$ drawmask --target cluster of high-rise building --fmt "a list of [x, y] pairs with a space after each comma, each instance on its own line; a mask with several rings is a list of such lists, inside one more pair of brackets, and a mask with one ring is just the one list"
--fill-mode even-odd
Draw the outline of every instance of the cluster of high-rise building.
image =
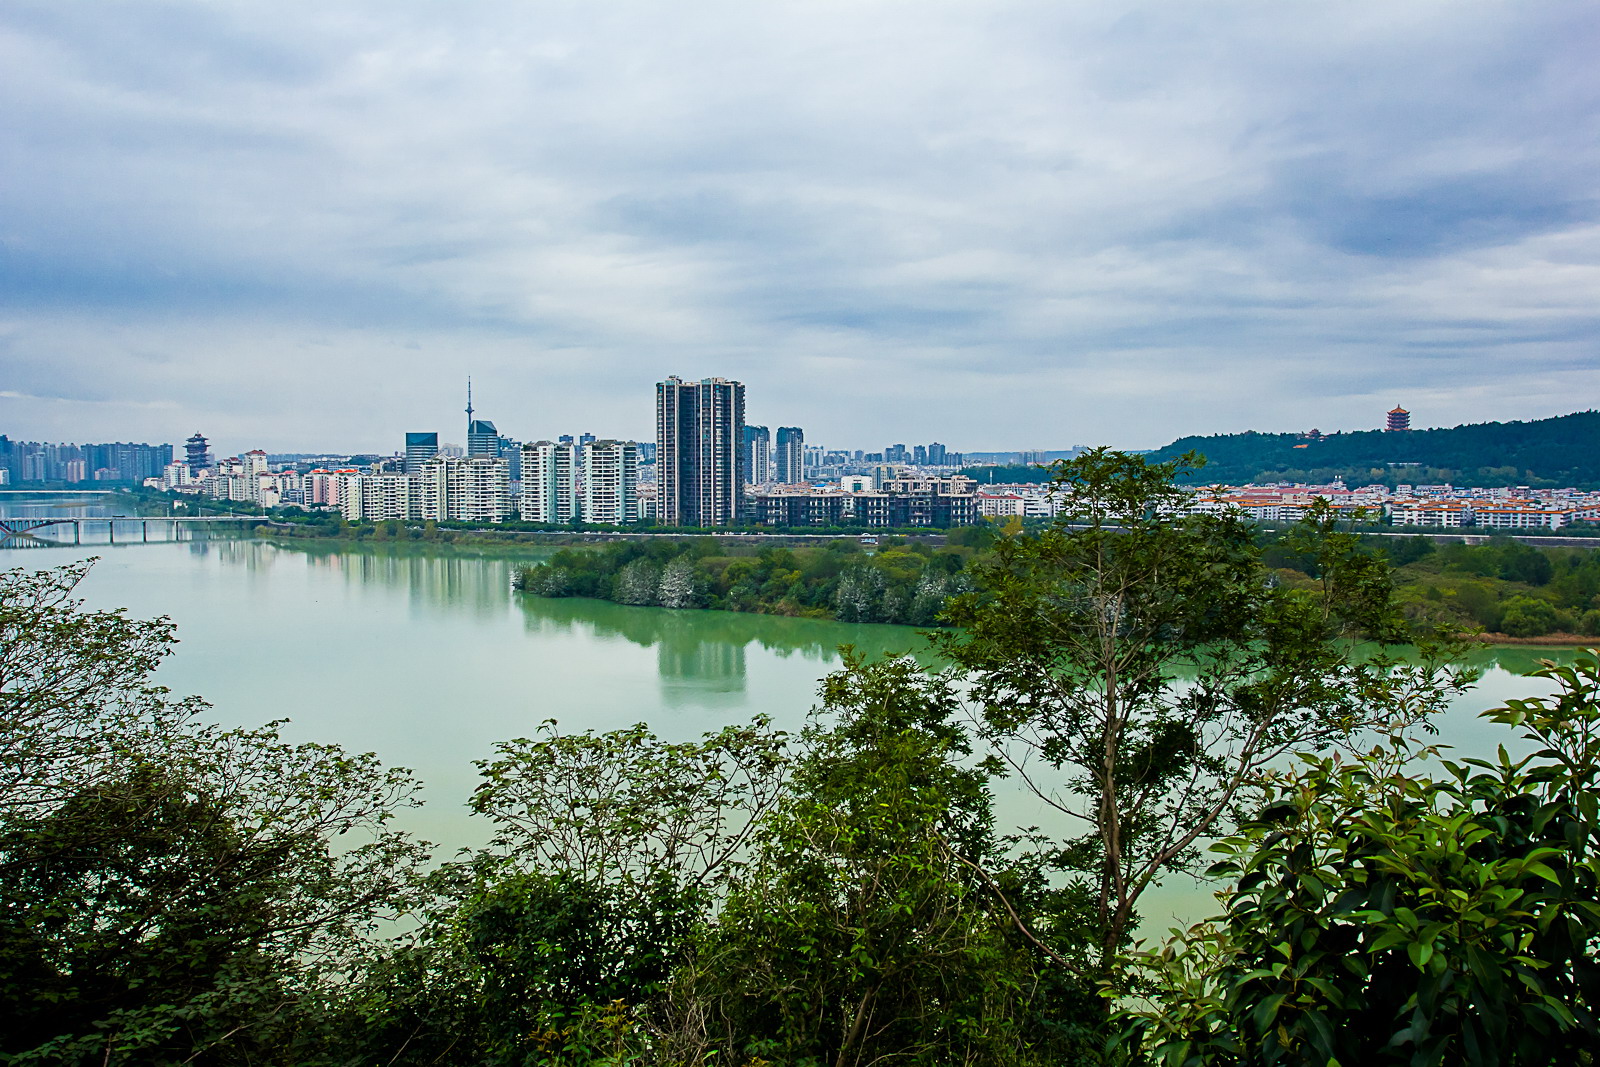
[[977, 482], [954, 473], [962, 458], [941, 445], [891, 446], [882, 453], [834, 452], [806, 444], [802, 427], [745, 424], [745, 392], [742, 383], [716, 378], [692, 382], [673, 377], [657, 385], [657, 492], [659, 519], [670, 525], [717, 526], [738, 522], [781, 527], [944, 527], [974, 523], [979, 516]]
[[880, 452], [838, 451], [807, 443], [801, 426], [747, 426], [744, 383], [716, 377], [693, 381], [670, 376], [655, 385], [655, 442], [567, 435], [524, 443], [502, 435], [492, 421], [478, 417], [468, 381], [464, 447], [443, 442], [436, 431], [407, 432], [401, 450], [390, 456], [349, 457], [333, 464], [297, 457], [270, 457], [260, 449], [218, 459], [200, 432], [185, 440], [183, 458], [174, 462], [172, 446], [20, 446], [0, 438], [1, 470], [18, 464], [15, 481], [81, 481], [102, 465], [123, 480], [219, 500], [337, 510], [350, 521], [425, 520], [496, 523], [515, 518], [537, 523], [622, 525], [650, 519], [669, 526], [716, 527], [748, 523], [788, 526], [949, 526], [975, 521], [979, 513], [976, 483], [955, 473], [963, 458], [941, 444], [888, 446]]
[[12, 440], [0, 434], [0, 484], [15, 484], [25, 482], [57, 482], [72, 484], [96, 481], [137, 483], [158, 475], [172, 460], [172, 445], [123, 442], [95, 444], [50, 443]]

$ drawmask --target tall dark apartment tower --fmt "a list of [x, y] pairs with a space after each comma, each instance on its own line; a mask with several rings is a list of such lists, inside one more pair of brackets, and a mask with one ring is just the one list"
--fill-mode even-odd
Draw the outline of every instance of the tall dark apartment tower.
[[746, 426], [743, 433], [744, 447], [744, 473], [747, 484], [758, 485], [768, 484], [772, 479], [771, 460], [771, 436], [767, 426]]
[[419, 473], [426, 462], [438, 454], [439, 444], [437, 432], [408, 432], [405, 437], [405, 455], [404, 470], [406, 474]]
[[688, 383], [674, 376], [657, 384], [657, 459], [660, 515], [663, 523], [684, 526], [723, 526], [739, 521], [745, 479], [743, 468], [745, 393], [744, 384], [716, 377]]
[[776, 433], [775, 460], [775, 481], [784, 484], [796, 483], [804, 480], [804, 443], [803, 430], [798, 427], [779, 427]]

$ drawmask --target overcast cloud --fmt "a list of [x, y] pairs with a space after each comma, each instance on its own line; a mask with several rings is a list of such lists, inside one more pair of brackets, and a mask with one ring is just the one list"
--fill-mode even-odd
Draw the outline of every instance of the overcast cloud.
[[459, 442], [463, 379], [472, 374], [479, 413], [524, 440], [566, 432], [650, 437], [654, 382], [667, 374], [746, 381], [751, 422], [805, 426], [809, 440], [842, 448], [937, 439], [961, 449], [1160, 444], [1189, 432], [1370, 428], [1398, 401], [1423, 425], [1547, 416], [1595, 406], [1600, 379], [1600, 24], [1590, 3], [1248, 3], [626, 2], [6, 2], [0, 20], [0, 431], [19, 438], [177, 440], [201, 428], [224, 450], [394, 450], [405, 430], [437, 429]]

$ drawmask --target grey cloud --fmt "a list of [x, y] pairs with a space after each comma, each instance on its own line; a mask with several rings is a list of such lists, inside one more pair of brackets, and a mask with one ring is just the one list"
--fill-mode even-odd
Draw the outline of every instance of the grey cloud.
[[[522, 436], [555, 432], [570, 418], [610, 432], [648, 433], [650, 383], [665, 373], [743, 375], [755, 414], [837, 444], [936, 438], [967, 448], [1096, 440], [1148, 447], [1185, 432], [1372, 425], [1371, 399], [1401, 385], [1427, 395], [1426, 422], [1535, 416], [1587, 405], [1596, 385], [1600, 252], [1592, 177], [1600, 158], [1593, 29], [1568, 7], [1367, 3], [1324, 8], [1255, 5], [650, 4], [174, 3], [10, 5], [0, 19], [0, 93], [24, 103], [0, 118], [0, 331], [9, 380], [46, 394], [53, 378], [98, 382], [125, 397], [139, 426], [154, 399], [178, 403], [185, 432], [217, 412], [267, 447], [380, 447], [431, 409], [448, 426], [465, 369], [501, 395], [499, 425]], [[265, 374], [383, 385], [383, 403], [350, 407], [350, 390], [304, 388], [291, 406], [242, 383]], [[39, 437], [68, 417], [5, 399], [0, 414], [14, 433]], [[1517, 391], [1482, 387], [1514, 373]]]

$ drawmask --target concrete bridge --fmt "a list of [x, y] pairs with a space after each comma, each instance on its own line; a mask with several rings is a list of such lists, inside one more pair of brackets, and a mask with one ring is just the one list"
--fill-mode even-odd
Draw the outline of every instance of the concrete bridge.
[[140, 523], [140, 542], [149, 542], [150, 523], [169, 524], [169, 529], [175, 539], [178, 529], [185, 527], [202, 527], [217, 524], [258, 524], [263, 521], [261, 516], [114, 516], [91, 518], [71, 517], [49, 518], [14, 518], [0, 519], [0, 545], [19, 535], [29, 535], [40, 529], [56, 526], [73, 526], [73, 545], [80, 544], [84, 528], [105, 523], [109, 541], [114, 544], [117, 524]]

